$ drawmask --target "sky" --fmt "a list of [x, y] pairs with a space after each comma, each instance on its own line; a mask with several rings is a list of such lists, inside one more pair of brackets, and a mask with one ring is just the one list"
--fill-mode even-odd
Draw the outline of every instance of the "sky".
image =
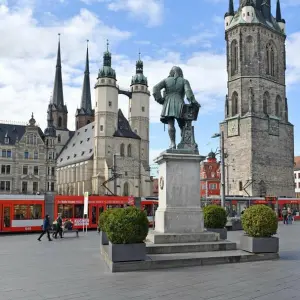
[[[94, 87], [98, 71], [102, 64], [107, 39], [109, 39], [113, 67], [116, 71], [119, 87], [129, 89], [131, 78], [135, 72], [135, 65], [140, 50], [144, 64], [144, 73], [148, 80], [149, 88], [151, 92], [154, 85], [167, 76], [172, 66], [177, 65], [181, 67], [185, 78], [189, 80], [196, 97], [201, 106], [197, 122], [194, 123], [196, 141], [202, 155], [207, 155], [209, 151], [217, 149], [219, 141], [210, 137], [219, 130], [219, 122], [224, 119], [224, 106], [227, 87], [226, 59], [224, 33], [224, 14], [227, 10], [229, 0], [41, 0], [0, 0], [0, 105], [0, 121], [28, 122], [33, 111], [38, 124], [43, 130], [46, 126], [46, 116], [47, 108], [53, 89], [57, 49], [58, 33], [61, 33], [61, 47], [64, 93], [64, 99], [69, 111], [68, 126], [71, 131], [75, 129], [75, 111], [80, 104], [87, 39], [89, 43], [92, 101], [94, 106]], [[300, 24], [299, 20], [300, 0], [281, 0], [282, 16], [287, 22], [287, 93], [289, 108], [289, 121], [295, 125], [295, 155], [300, 155], [300, 118], [298, 117], [300, 89]], [[159, 120], [161, 109], [151, 95], [150, 102], [150, 165], [157, 155], [169, 146], [168, 134]], [[126, 117], [128, 114], [128, 97], [119, 96], [119, 105]], [[274, 16], [276, 0], [272, 0], [272, 10]], [[235, 0], [235, 9], [239, 4]]]

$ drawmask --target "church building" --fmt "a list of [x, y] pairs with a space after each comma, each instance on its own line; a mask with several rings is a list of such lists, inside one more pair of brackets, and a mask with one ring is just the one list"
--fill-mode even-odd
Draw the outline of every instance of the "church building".
[[294, 196], [294, 130], [293, 125], [289, 122], [288, 103], [286, 96], [286, 76], [285, 21], [282, 17], [280, 4], [280, 0], [277, 0], [276, 17], [271, 16], [271, 0], [240, 0], [238, 11], [234, 10], [233, 0], [229, 0], [229, 8], [225, 16], [225, 33], [227, 53], [228, 92], [225, 103], [225, 119], [221, 124], [221, 129], [224, 133], [224, 148], [227, 155], [225, 162], [227, 166], [226, 173], [227, 190], [229, 195], [258, 196]]
[[[111, 194], [129, 196], [147, 196], [151, 194], [151, 186], [149, 160], [149, 101], [150, 95], [147, 80], [143, 73], [143, 63], [140, 58], [136, 63], [136, 74], [132, 77], [130, 90], [123, 90], [118, 87], [116, 73], [112, 66], [112, 56], [108, 49], [103, 56], [103, 66], [100, 68], [95, 86], [95, 104], [94, 109], [92, 106], [89, 69], [89, 54], [87, 48], [86, 61], [80, 108], [76, 112], [75, 122], [77, 131], [72, 132], [67, 129], [66, 123], [68, 111], [63, 101], [63, 97], [60, 58], [60, 44], [59, 46], [57, 64], [57, 68], [55, 88], [56, 93], [51, 102], [51, 107], [54, 121], [57, 126], [57, 136], [61, 136], [57, 141], [57, 153], [59, 153], [57, 160], [57, 190], [58, 194], [81, 195], [85, 192], [95, 195]], [[118, 94], [123, 94], [129, 97], [128, 108], [128, 121], [118, 106]]]

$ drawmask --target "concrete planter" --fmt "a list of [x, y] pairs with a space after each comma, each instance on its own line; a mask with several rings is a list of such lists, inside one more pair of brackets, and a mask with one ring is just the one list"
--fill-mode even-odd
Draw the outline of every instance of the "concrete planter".
[[207, 231], [217, 233], [219, 233], [221, 241], [222, 240], [226, 240], [227, 238], [227, 229], [225, 228], [219, 228], [221, 229], [215, 228], [207, 228]]
[[118, 262], [139, 261], [144, 261], [146, 258], [146, 244], [144, 243], [132, 244], [113, 244], [109, 241], [108, 255], [111, 261], [114, 262]]
[[100, 236], [101, 244], [104, 245], [108, 245], [109, 243], [109, 242], [106, 232], [100, 231]]
[[279, 238], [275, 237], [251, 237], [246, 235], [242, 235], [240, 241], [240, 249], [248, 252], [255, 253], [278, 253], [279, 251]]

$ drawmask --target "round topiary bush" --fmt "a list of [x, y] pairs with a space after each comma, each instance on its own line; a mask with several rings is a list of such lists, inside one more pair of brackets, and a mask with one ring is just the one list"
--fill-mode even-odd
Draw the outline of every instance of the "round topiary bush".
[[216, 205], [209, 205], [203, 208], [204, 215], [204, 226], [205, 228], [218, 229], [223, 229], [225, 226], [227, 222], [227, 216], [226, 211], [223, 207]]
[[104, 211], [100, 214], [98, 224], [99, 230], [105, 232], [105, 224], [107, 219], [109, 215], [113, 210], [114, 209], [108, 209]]
[[254, 237], [270, 237], [277, 233], [278, 226], [278, 222], [277, 217], [274, 211], [270, 207], [263, 205], [254, 205], [249, 208], [247, 208], [241, 218], [243, 228], [247, 235]]
[[149, 224], [147, 216], [145, 212], [135, 207], [129, 207], [127, 208], [122, 208], [114, 209], [108, 216], [105, 222], [105, 229], [107, 236], [109, 240], [112, 244], [126, 244], [143, 243], [148, 233], [149, 228]]

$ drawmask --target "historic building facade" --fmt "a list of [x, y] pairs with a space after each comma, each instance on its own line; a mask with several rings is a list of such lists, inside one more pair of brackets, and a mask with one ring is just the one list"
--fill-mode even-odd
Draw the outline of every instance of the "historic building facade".
[[[112, 67], [112, 57], [108, 48], [103, 57], [103, 66], [100, 68], [95, 86], [95, 108], [92, 108], [89, 73], [89, 60], [87, 51], [81, 106], [76, 113], [76, 130], [62, 149], [57, 160], [57, 185], [58, 193], [62, 194], [81, 195], [85, 192], [97, 195], [110, 194], [140, 196], [147, 196], [151, 194], [151, 183], [149, 161], [149, 102], [150, 94], [148, 89], [147, 80], [143, 73], [143, 62], [139, 59], [136, 64], [136, 73], [132, 78], [130, 91], [122, 91], [117, 84], [116, 72]], [[129, 99], [129, 121], [125, 118], [118, 104], [118, 94], [125, 94]]]
[[234, 12], [233, 0], [229, 0], [229, 9], [225, 16], [225, 32], [227, 51], [228, 92], [225, 105], [225, 119], [221, 124], [221, 129], [224, 133], [224, 144], [227, 155], [226, 163], [228, 167], [226, 176], [230, 178], [227, 189], [230, 195], [271, 196], [294, 196], [294, 177], [293, 173], [294, 159], [294, 133], [293, 126], [289, 121], [285, 82], [286, 59], [285, 42], [286, 38], [285, 29], [285, 22], [281, 15], [280, 1], [277, 1], [276, 19], [271, 15], [271, 0], [241, 0], [238, 10]]
[[201, 162], [200, 169], [200, 175], [201, 189], [200, 193], [201, 199], [207, 199], [208, 197], [215, 196], [220, 196], [220, 163], [217, 161], [216, 156], [214, 152], [210, 152], [208, 155], [206, 160]]
[[11, 194], [41, 194], [47, 192], [55, 192], [55, 176], [56, 170], [55, 149], [55, 138], [56, 136], [55, 129], [52, 123], [52, 117], [50, 111], [48, 111], [48, 126], [44, 133], [36, 124], [33, 114], [27, 125], [4, 124], [0, 124], [0, 147], [1, 151], [0, 156], [1, 171], [0, 178], [0, 193]]

